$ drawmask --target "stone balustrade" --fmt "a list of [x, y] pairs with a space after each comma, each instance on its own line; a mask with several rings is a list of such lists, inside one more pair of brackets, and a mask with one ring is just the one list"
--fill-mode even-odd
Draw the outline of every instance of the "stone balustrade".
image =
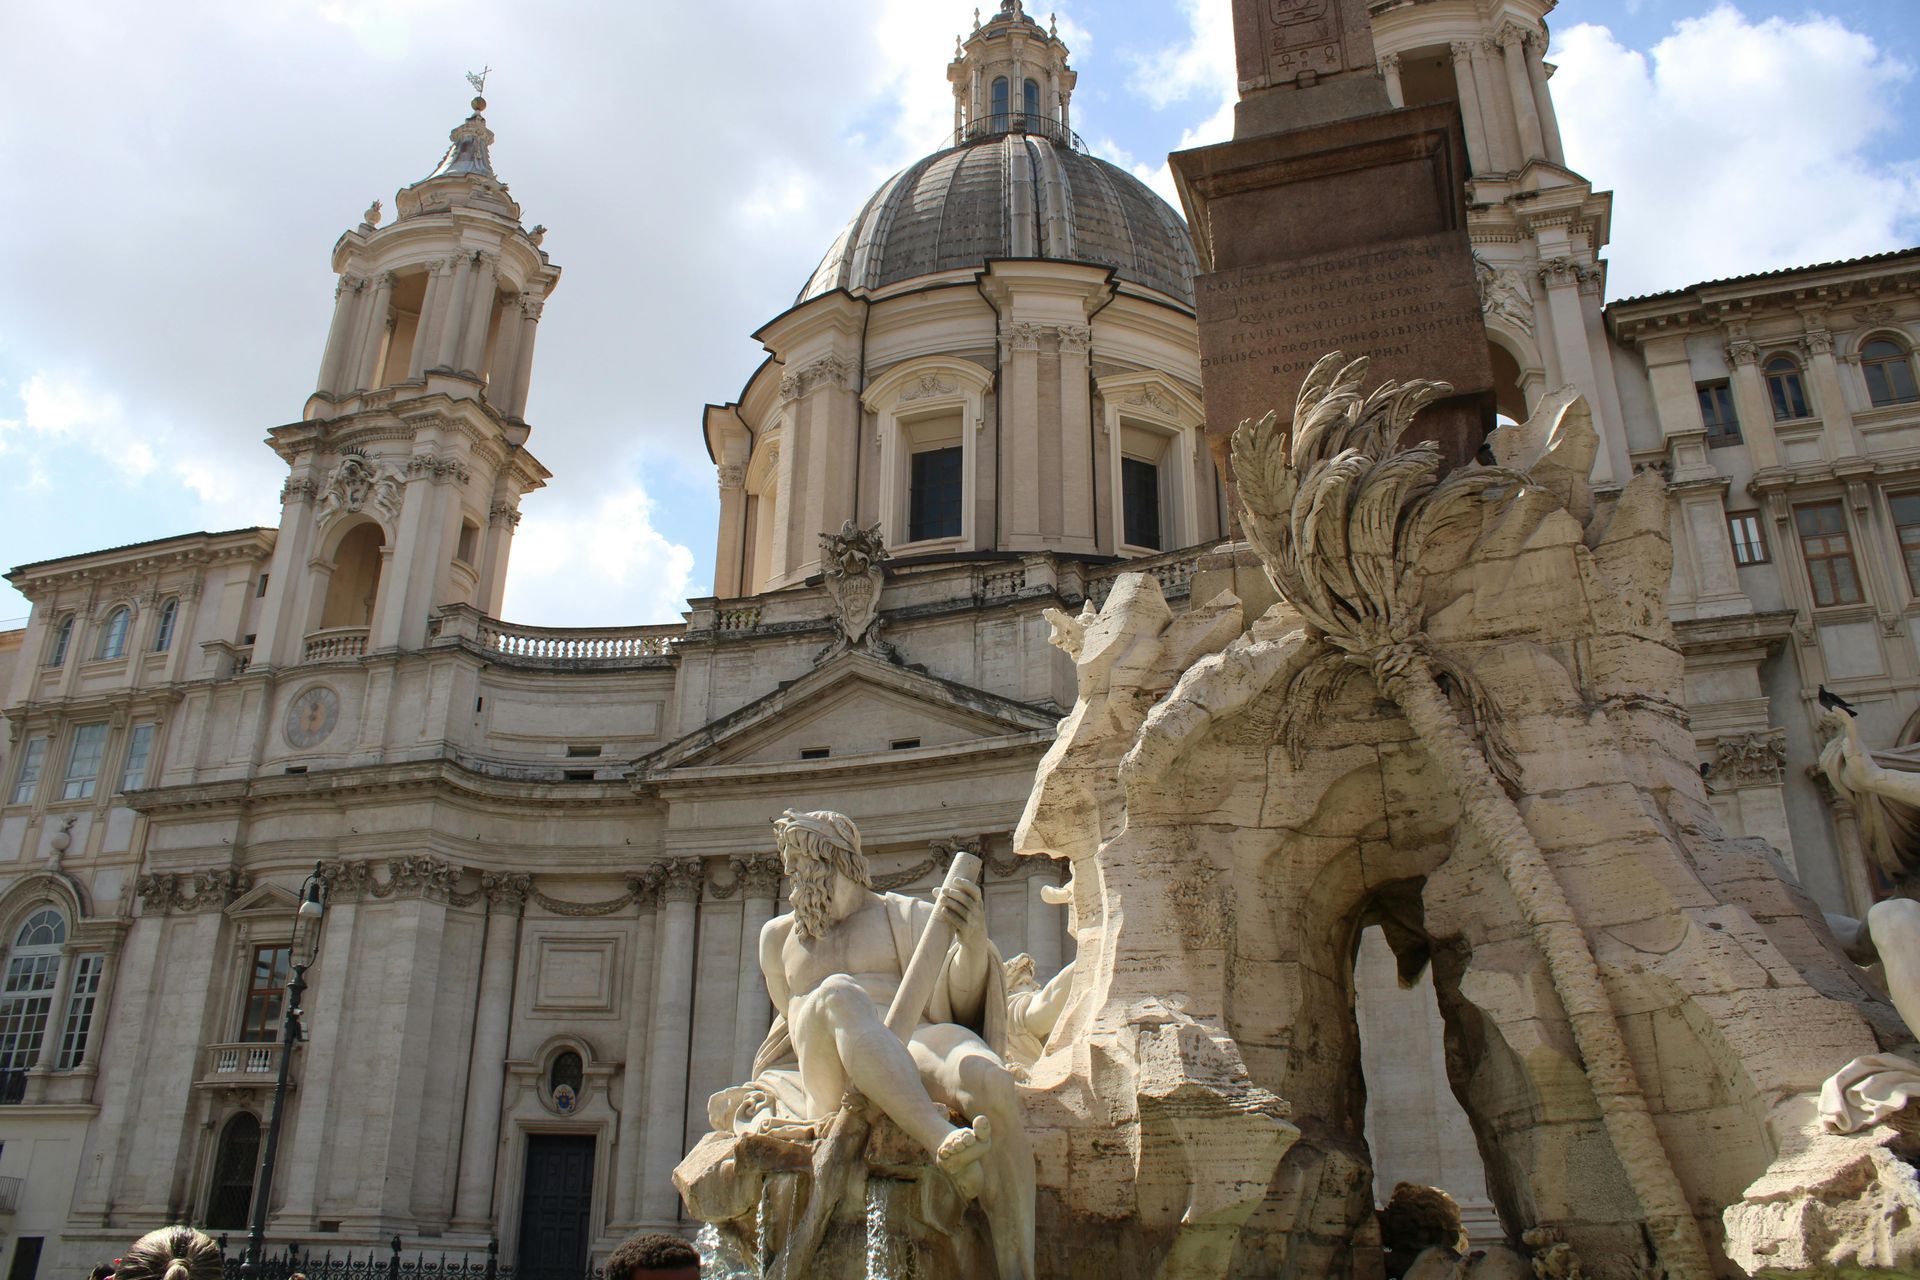
[[[673, 625], [608, 628], [548, 628], [516, 625], [478, 615], [472, 621], [470, 637], [483, 651], [500, 658], [530, 664], [558, 666], [614, 666], [670, 657], [686, 627]], [[442, 625], [442, 637], [468, 634], [465, 626]]]
[[306, 638], [303, 654], [303, 663], [314, 663], [358, 658], [364, 656], [368, 647], [370, 631], [368, 627], [336, 627], [310, 633]]
[[256, 1084], [273, 1084], [276, 1080], [283, 1046], [277, 1042], [239, 1042], [214, 1044], [206, 1047], [202, 1075], [202, 1083], [217, 1086]]
[[1104, 567], [1089, 578], [1087, 594], [1099, 604], [1103, 604], [1116, 578], [1123, 573], [1142, 572], [1151, 574], [1158, 582], [1164, 595], [1171, 598], [1188, 594], [1202, 549], [1191, 548], [1159, 556], [1126, 561]]

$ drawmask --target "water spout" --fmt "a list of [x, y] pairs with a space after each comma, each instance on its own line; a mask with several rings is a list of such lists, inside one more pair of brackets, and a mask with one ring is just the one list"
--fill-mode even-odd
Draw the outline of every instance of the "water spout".
[[871, 1177], [867, 1181], [866, 1208], [866, 1280], [910, 1280], [913, 1268], [900, 1247], [900, 1241], [888, 1224], [889, 1189], [895, 1184], [886, 1179]]

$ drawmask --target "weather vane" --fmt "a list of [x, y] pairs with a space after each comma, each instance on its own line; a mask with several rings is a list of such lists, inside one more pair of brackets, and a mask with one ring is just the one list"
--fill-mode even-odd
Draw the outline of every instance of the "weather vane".
[[484, 95], [486, 78], [491, 72], [490, 65], [478, 73], [470, 72], [465, 73], [465, 77], [468, 81], [477, 95]]

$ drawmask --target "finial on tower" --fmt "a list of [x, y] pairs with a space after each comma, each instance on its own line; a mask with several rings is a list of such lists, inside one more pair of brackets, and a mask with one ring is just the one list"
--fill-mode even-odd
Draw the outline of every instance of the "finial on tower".
[[1050, 36], [1057, 37], [1058, 33], [1057, 13], [1050, 13], [1049, 32]]
[[1001, 0], [1000, 9], [1002, 13], [1013, 14], [1023, 14], [1021, 0]]
[[478, 73], [469, 71], [465, 73], [465, 77], [474, 91], [475, 96], [472, 103], [473, 111], [478, 112], [483, 111], [486, 106], [484, 95], [486, 78], [491, 72], [490, 66], [486, 66]]
[[981, 26], [981, 13], [980, 9], [977, 5], [974, 11], [974, 30], [978, 31]]

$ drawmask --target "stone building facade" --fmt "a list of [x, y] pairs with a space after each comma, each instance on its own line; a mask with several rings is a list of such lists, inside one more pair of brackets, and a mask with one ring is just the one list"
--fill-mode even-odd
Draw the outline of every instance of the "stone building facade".
[[[493, 170], [480, 102], [437, 168], [334, 246], [341, 282], [313, 396], [270, 440], [288, 468], [278, 528], [189, 535], [19, 567], [8, 577], [34, 604], [26, 630], [0, 636], [0, 965], [0, 1208], [19, 1177], [0, 1267], [37, 1248], [45, 1267], [82, 1267], [166, 1219], [240, 1231], [280, 1051], [273, 1038], [300, 880], [318, 861], [331, 888], [275, 1180], [272, 1236], [337, 1249], [381, 1243], [562, 1263], [602, 1253], [629, 1230], [682, 1222], [668, 1172], [704, 1128], [707, 1093], [744, 1078], [769, 1021], [754, 940], [780, 902], [769, 820], [787, 806], [840, 808], [859, 820], [883, 888], [929, 890], [959, 843], [985, 854], [991, 936], [1047, 978], [1072, 956], [1050, 860], [1013, 858], [1008, 839], [1075, 679], [1040, 611], [1102, 597], [1122, 567], [1152, 571], [1176, 609], [1186, 606], [1195, 558], [1225, 535], [1221, 483], [1207, 449], [1189, 245], [1177, 214], [1128, 174], [1089, 155], [1070, 128], [1075, 77], [1060, 39], [1006, 0], [954, 58], [955, 138], [867, 201], [785, 312], [755, 335], [770, 354], [736, 399], [704, 414], [721, 499], [714, 590], [673, 625], [578, 631], [498, 618], [520, 501], [546, 483], [525, 417], [539, 319], [561, 276]], [[1875, 891], [1847, 819], [1811, 781], [1813, 690], [1823, 682], [1862, 706], [1876, 742], [1912, 741], [1920, 661], [1911, 626], [1920, 560], [1911, 338], [1920, 331], [1913, 252], [1603, 304], [1609, 199], [1566, 166], [1542, 62], [1550, 0], [1385, 0], [1372, 6], [1383, 77], [1396, 103], [1459, 102], [1472, 156], [1472, 228], [1503, 413], [1521, 418], [1546, 390], [1571, 382], [1587, 394], [1605, 443], [1594, 477], [1604, 492], [1649, 465], [1668, 469], [1677, 553], [1673, 592], [1701, 755], [1730, 831], [1767, 837], [1828, 910], [1860, 910]], [[1452, 1102], [1431, 990], [1400, 991], [1383, 944], [1355, 940], [1379, 1179], [1442, 1181], [1494, 1230], [1466, 1120]], [[570, 1241], [565, 1259], [522, 1250], [534, 1239]], [[1799, 399], [1771, 371], [1792, 360]]]

